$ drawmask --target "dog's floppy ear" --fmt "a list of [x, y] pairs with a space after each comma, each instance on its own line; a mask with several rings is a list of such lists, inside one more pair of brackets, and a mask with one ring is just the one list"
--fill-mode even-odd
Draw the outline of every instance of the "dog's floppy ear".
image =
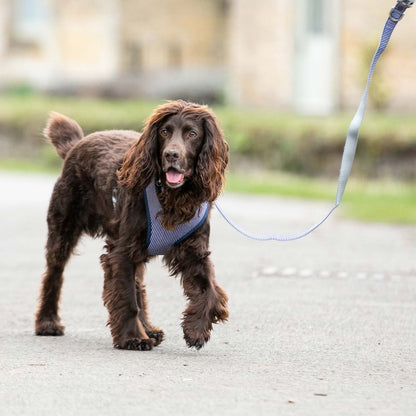
[[204, 109], [204, 115], [203, 115], [205, 135], [204, 143], [200, 152], [196, 168], [196, 180], [200, 188], [205, 194], [205, 201], [212, 202], [218, 197], [223, 187], [225, 180], [225, 170], [227, 166], [229, 158], [229, 147], [225, 140], [215, 115], [209, 109]]
[[131, 147], [127, 152], [125, 156], [121, 167], [117, 173], [118, 178], [121, 185], [129, 190], [138, 192], [147, 187], [151, 180], [157, 173], [158, 158], [157, 157], [158, 148], [157, 137], [157, 126], [152, 123], [148, 123], [145, 128], [138, 142]]
[[130, 148], [126, 154], [122, 165], [117, 174], [120, 184], [129, 190], [139, 192], [148, 186], [152, 178], [160, 174], [160, 167], [158, 155], [159, 150], [158, 145], [158, 130], [161, 124], [167, 117], [177, 113], [183, 108], [184, 103], [179, 100], [174, 102], [168, 102], [158, 107], [150, 117], [146, 121], [142, 135], [138, 142]]

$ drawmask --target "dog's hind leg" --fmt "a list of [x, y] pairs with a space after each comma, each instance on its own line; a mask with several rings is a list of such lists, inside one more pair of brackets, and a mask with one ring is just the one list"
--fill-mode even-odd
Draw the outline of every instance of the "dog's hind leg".
[[144, 277], [145, 268], [144, 264], [140, 264], [136, 269], [135, 275], [136, 293], [137, 304], [139, 309], [139, 317], [145, 329], [147, 335], [154, 340], [155, 346], [159, 345], [163, 340], [164, 336], [164, 332], [160, 329], [156, 327], [151, 324], [148, 316], [147, 299], [146, 288], [144, 282], [143, 283]]
[[46, 261], [47, 265], [42, 282], [39, 307], [36, 314], [35, 325], [35, 331], [36, 335], [64, 335], [64, 326], [61, 325], [58, 313], [58, 307], [63, 279], [63, 274], [64, 268], [81, 234], [81, 227], [76, 220], [77, 208], [63, 203], [63, 195], [67, 195], [71, 192], [66, 193], [63, 185], [58, 181], [54, 190], [49, 207], [48, 216], [48, 236], [46, 248]]

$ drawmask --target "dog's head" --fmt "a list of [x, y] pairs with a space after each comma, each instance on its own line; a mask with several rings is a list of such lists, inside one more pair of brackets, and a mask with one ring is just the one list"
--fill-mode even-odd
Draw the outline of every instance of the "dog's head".
[[128, 151], [118, 175], [121, 185], [136, 192], [144, 189], [149, 183], [153, 177], [161, 180], [164, 187], [177, 191], [193, 189], [204, 201], [213, 202], [221, 191], [224, 181], [224, 175], [228, 160], [228, 146], [219, 127], [215, 115], [205, 106], [189, 103], [180, 100], [170, 102], [158, 107], [152, 115], [147, 119], [141, 139]]

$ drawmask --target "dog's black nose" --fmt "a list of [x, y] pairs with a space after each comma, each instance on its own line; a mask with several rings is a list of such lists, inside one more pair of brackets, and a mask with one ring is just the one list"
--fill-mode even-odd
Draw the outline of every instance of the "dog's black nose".
[[179, 152], [176, 150], [172, 149], [168, 149], [164, 151], [164, 156], [167, 161], [171, 163], [177, 161], [179, 158]]

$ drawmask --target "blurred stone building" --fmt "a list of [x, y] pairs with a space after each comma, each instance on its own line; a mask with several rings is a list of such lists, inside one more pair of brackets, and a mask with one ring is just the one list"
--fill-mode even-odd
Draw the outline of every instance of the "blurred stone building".
[[[305, 113], [326, 114], [338, 109], [356, 108], [364, 88], [370, 64], [390, 9], [395, 5], [395, 0], [278, 0], [232, 0], [228, 20], [228, 50], [229, 98], [238, 103], [294, 110]], [[410, 8], [394, 32], [391, 43], [378, 66], [370, 90], [371, 104], [383, 108], [406, 110], [415, 109], [416, 87], [416, 38], [415, 34], [416, 10]]]
[[40, 89], [75, 91], [104, 91], [110, 94], [121, 95], [162, 96], [176, 95], [195, 90], [195, 94], [207, 94], [212, 90], [214, 95], [223, 89], [225, 69], [224, 43], [225, 35], [225, 3], [221, 0], [64, 0], [0, 0], [0, 54], [1, 58], [0, 79], [1, 84], [28, 83]]
[[[231, 103], [320, 114], [355, 106], [363, 89], [367, 68], [393, 0], [368, 0], [364, 3], [357, 0], [53, 0], [0, 0], [0, 88], [16, 85], [28, 85], [41, 90], [74, 93], [94, 93], [115, 96], [130, 96], [172, 98], [181, 97], [205, 101], [224, 99]], [[411, 109], [416, 96], [416, 83], [412, 75], [416, 73], [416, 37], [414, 31], [416, 12], [411, 9], [394, 34], [392, 43], [378, 70], [372, 91], [377, 106], [398, 109]]]

